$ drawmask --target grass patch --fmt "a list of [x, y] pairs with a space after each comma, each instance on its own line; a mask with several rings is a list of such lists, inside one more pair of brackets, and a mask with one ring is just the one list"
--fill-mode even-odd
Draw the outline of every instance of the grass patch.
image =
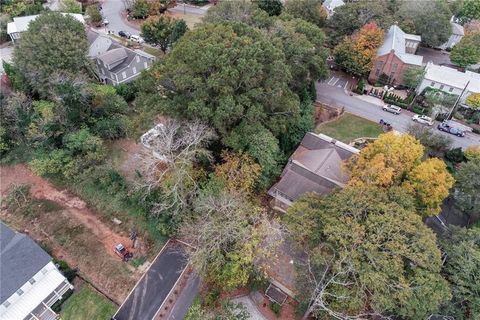
[[195, 25], [201, 23], [203, 15], [190, 14], [190, 13], [183, 14], [183, 12], [181, 13], [175, 14], [174, 18], [179, 19], [183, 19], [186, 23], [187, 25], [190, 30], [195, 29]]
[[103, 296], [99, 294], [90, 287], [86, 286], [76, 293], [75, 293], [65, 302], [61, 318], [64, 320], [81, 320], [85, 319], [94, 320], [101, 320], [110, 319], [116, 311], [117, 306]]
[[145, 52], [158, 58], [160, 58], [164, 57], [164, 54], [160, 49], [148, 46], [143, 46], [142, 50]]
[[318, 125], [315, 131], [318, 133], [322, 133], [345, 143], [349, 143], [355, 139], [363, 137], [370, 137], [374, 138], [383, 133], [382, 126], [374, 122], [362, 118], [349, 113], [345, 113], [334, 121]]

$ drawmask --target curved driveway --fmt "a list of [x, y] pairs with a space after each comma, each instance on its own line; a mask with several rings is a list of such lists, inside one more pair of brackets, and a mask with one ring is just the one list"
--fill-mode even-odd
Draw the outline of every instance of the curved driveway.
[[109, 21], [109, 25], [107, 27], [108, 30], [113, 30], [117, 35], [119, 31], [126, 31], [132, 34], [139, 35], [141, 31], [129, 25], [124, 21], [122, 17], [122, 13], [125, 9], [125, 0], [105, 0], [102, 5], [102, 13], [104, 17]]

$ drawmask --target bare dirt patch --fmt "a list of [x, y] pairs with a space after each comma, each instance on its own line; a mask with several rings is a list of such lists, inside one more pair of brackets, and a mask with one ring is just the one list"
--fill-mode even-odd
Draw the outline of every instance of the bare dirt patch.
[[[56, 204], [55, 209], [45, 212], [41, 206], [32, 210], [27, 215], [20, 212], [11, 213], [6, 207], [0, 210], [1, 219], [16, 229], [22, 231], [27, 231], [34, 239], [50, 248], [55, 258], [65, 260], [72, 267], [77, 267], [82, 276], [90, 281], [105, 294], [115, 301], [120, 304], [134, 285], [140, 274], [132, 267], [124, 263], [113, 253], [113, 248], [116, 243], [122, 243], [130, 249], [131, 241], [126, 234], [117, 233], [100, 219], [98, 215], [86, 205], [84, 201], [65, 190], [59, 190], [43, 179], [32, 174], [30, 170], [22, 165], [0, 167], [0, 195], [4, 199], [13, 185], [26, 184], [31, 185], [31, 195], [38, 200], [47, 200]], [[137, 252], [138, 256], [145, 253]]]

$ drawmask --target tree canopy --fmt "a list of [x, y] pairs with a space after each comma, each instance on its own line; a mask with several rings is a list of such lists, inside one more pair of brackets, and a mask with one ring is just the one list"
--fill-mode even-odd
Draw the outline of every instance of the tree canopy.
[[154, 45], [158, 45], [164, 53], [178, 40], [179, 40], [188, 29], [185, 22], [182, 20], [176, 20], [170, 17], [165, 15], [160, 15], [149, 19], [142, 24], [142, 36], [146, 42]]
[[285, 11], [293, 16], [314, 24], [320, 27], [324, 26], [327, 16], [327, 11], [323, 8], [321, 0], [287, 0], [285, 3]]
[[84, 72], [88, 64], [87, 56], [88, 48], [87, 38], [83, 24], [72, 17], [55, 12], [49, 12], [41, 15], [36, 19], [30, 23], [28, 31], [22, 33], [22, 39], [14, 49], [13, 57], [14, 65], [24, 76], [28, 81], [29, 85], [41, 96], [45, 97], [49, 95], [52, 82], [67, 77], [79, 76], [78, 74]]
[[465, 67], [469, 65], [475, 64], [480, 62], [480, 32], [467, 35], [462, 38], [459, 43], [454, 46], [451, 53], [450, 58], [452, 62], [462, 67]]
[[356, 316], [362, 318], [391, 315], [412, 319], [423, 318], [438, 310], [440, 305], [450, 299], [448, 283], [440, 276], [441, 258], [435, 236], [416, 213], [406, 209], [391, 200], [385, 192], [374, 187], [355, 188], [349, 187], [325, 197], [315, 194], [307, 195], [296, 201], [288, 211], [285, 220], [288, 229], [296, 241], [302, 240], [301, 247], [307, 250], [308, 257], [307, 266], [300, 266], [300, 283], [304, 284], [303, 291], [308, 291], [309, 313], [319, 317], [329, 316], [343, 319]]

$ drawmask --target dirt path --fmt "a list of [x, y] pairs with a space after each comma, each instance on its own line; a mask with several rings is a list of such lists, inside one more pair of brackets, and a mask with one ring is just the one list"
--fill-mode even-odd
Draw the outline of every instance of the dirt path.
[[80, 222], [92, 232], [100, 240], [108, 254], [117, 258], [113, 251], [113, 247], [118, 243], [122, 243], [130, 247], [131, 240], [127, 237], [113, 232], [106, 224], [102, 222], [92, 210], [88, 208], [85, 202], [79, 198], [72, 195], [66, 190], [61, 191], [57, 189], [44, 179], [34, 175], [25, 165], [17, 165], [13, 166], [4, 166], [0, 167], [0, 194], [3, 198], [14, 184], [27, 184], [31, 185], [31, 193], [35, 198], [46, 199], [56, 202], [67, 210], [69, 214]]

